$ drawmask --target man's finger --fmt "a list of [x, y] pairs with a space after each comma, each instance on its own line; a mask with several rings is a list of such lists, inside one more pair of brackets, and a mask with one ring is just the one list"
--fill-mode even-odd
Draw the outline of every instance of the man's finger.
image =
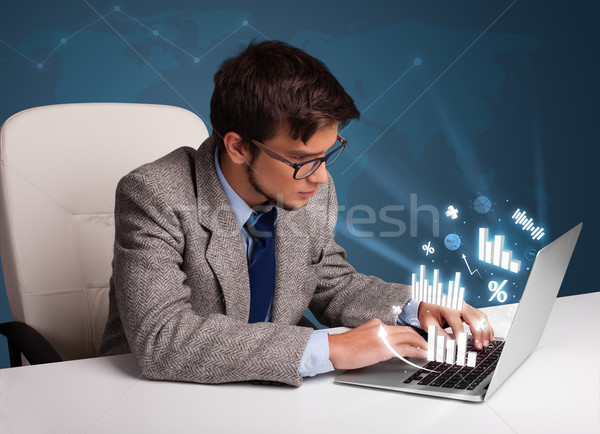
[[440, 327], [439, 326], [438, 332], [438, 336], [440, 335], [444, 335], [448, 340], [453, 338], [446, 332], [444, 328]]
[[473, 318], [470, 327], [472, 335], [473, 333], [474, 344], [475, 348], [479, 350], [486, 346], [486, 342], [487, 340], [489, 345], [489, 338], [490, 334], [489, 325], [485, 316], [480, 316]]
[[396, 330], [388, 335], [388, 341], [391, 345], [396, 346], [407, 344], [416, 348], [427, 349], [427, 341], [420, 335], [414, 330], [410, 327], [391, 327]]
[[416, 348], [410, 345], [400, 345], [395, 347], [395, 349], [401, 356], [406, 357], [414, 357], [426, 359], [427, 357], [427, 350], [420, 348]]

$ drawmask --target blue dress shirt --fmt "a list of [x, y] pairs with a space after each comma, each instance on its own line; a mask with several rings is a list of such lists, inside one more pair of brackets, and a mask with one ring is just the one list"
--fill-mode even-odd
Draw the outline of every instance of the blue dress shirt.
[[[335, 370], [329, 359], [329, 355], [328, 334], [326, 330], [316, 330], [311, 333], [300, 364], [299, 373], [303, 377], [315, 375]], [[243, 239], [247, 258], [249, 264], [252, 257], [255, 241], [249, 234], [245, 226], [246, 222], [254, 212], [249, 206], [233, 189], [229, 184], [223, 174], [219, 162], [219, 148], [217, 147], [215, 151], [215, 166], [218, 178], [221, 184], [232, 210]], [[410, 300], [403, 308], [396, 321], [396, 325], [409, 325], [421, 328], [420, 327], [417, 314], [420, 301]], [[270, 321], [272, 313], [272, 306], [270, 306], [265, 321]]]

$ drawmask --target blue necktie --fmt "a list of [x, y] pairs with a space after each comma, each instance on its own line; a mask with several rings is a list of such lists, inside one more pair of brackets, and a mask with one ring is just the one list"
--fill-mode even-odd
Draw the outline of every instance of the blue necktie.
[[275, 278], [276, 263], [273, 237], [275, 220], [277, 215], [277, 211], [274, 206], [270, 211], [259, 215], [253, 224], [250, 223], [251, 219], [246, 224], [250, 236], [254, 237], [256, 241], [254, 247], [252, 261], [249, 267], [249, 277], [251, 294], [250, 301], [250, 306], [249, 323], [262, 322], [266, 319], [273, 295]]

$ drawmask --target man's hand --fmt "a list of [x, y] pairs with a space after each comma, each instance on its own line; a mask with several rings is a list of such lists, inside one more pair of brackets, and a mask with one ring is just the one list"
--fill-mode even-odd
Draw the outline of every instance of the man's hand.
[[415, 331], [411, 327], [401, 326], [386, 326], [378, 319], [373, 319], [354, 329], [344, 333], [335, 335], [329, 335], [329, 358], [335, 369], [355, 369], [372, 365], [390, 359], [393, 355], [378, 336], [379, 329], [382, 324], [388, 334], [386, 339], [399, 354], [405, 357], [412, 357], [427, 358], [427, 342]]
[[485, 314], [466, 303], [461, 311], [424, 302], [421, 302], [418, 311], [418, 319], [423, 329], [427, 331], [430, 325], [438, 325], [441, 333], [449, 337], [443, 328], [449, 325], [456, 339], [459, 333], [464, 331], [463, 321], [468, 324], [473, 335], [475, 348], [479, 350], [488, 346], [490, 341], [495, 341], [493, 329], [489, 323]]

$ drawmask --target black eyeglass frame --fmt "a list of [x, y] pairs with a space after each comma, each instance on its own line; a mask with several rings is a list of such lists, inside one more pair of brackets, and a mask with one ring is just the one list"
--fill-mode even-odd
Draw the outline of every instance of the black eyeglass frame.
[[[269, 156], [274, 159], [278, 160], [291, 167], [294, 168], [293, 178], [297, 180], [304, 179], [316, 172], [324, 161], [327, 167], [330, 166], [341, 154], [347, 145], [348, 141], [339, 135], [338, 134], [336, 140], [342, 144], [324, 156], [316, 158], [300, 163], [295, 163], [287, 159], [256, 140], [251, 140], [252, 143], [262, 150]], [[299, 178], [297, 176], [298, 171], [304, 166], [319, 161], [319, 164], [309, 173]], [[338, 150], [339, 152], [335, 159], [328, 163], [327, 162], [331, 155], [334, 155]], [[342, 148], [340, 152], [340, 148]]]

